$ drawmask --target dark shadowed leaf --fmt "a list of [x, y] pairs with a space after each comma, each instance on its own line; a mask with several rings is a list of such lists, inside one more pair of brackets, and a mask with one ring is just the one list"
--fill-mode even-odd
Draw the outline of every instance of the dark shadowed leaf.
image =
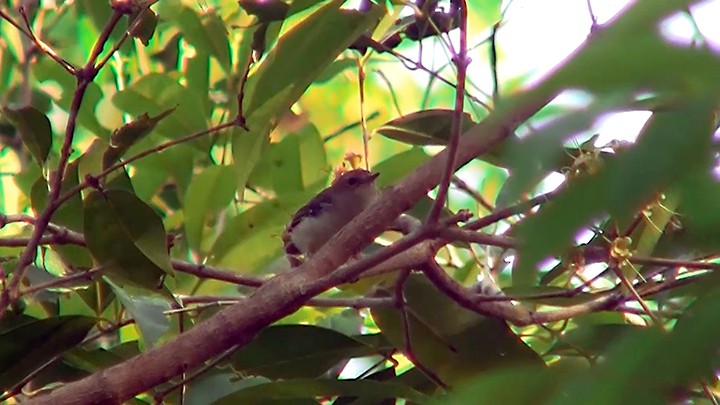
[[16, 127], [20, 134], [23, 142], [40, 166], [43, 166], [52, 146], [52, 129], [50, 121], [45, 114], [33, 107], [25, 107], [18, 109], [14, 109], [7, 107], [1, 107], [0, 112]]
[[142, 77], [114, 95], [112, 101], [118, 108], [127, 113], [135, 116], [139, 116], [146, 113], [150, 115], [158, 115], [172, 108], [177, 108], [175, 112], [164, 119], [156, 126], [156, 130], [165, 137], [173, 139], [188, 135], [197, 131], [203, 130], [208, 127], [205, 113], [204, 102], [191, 90], [178, 83], [179, 76], [174, 73], [152, 73]]
[[[376, 129], [376, 132], [391, 139], [410, 144], [423, 146], [428, 145], [444, 145], [448, 143], [450, 137], [454, 111], [449, 109], [429, 109], [408, 114], [392, 120]], [[461, 133], [467, 132], [471, 128], [477, 124], [472, 121], [470, 114], [463, 112], [462, 117]]]
[[403, 398], [415, 402], [424, 402], [428, 397], [404, 385], [365, 380], [333, 380], [311, 379], [300, 379], [296, 380], [279, 381], [255, 385], [240, 391], [215, 403], [215, 404], [248, 403], [269, 403], [266, 401], [291, 401], [296, 404], [298, 400], [320, 397], [349, 396], [357, 397], [362, 400], [371, 400], [376, 402], [388, 398]]
[[553, 347], [550, 352], [554, 354], [562, 354], [592, 356], [603, 354], [606, 350], [621, 339], [641, 333], [645, 329], [641, 327], [625, 324], [599, 324], [591, 325], [589, 324], [577, 329], [572, 330], [562, 335]]
[[64, 354], [63, 360], [74, 367], [91, 373], [100, 370], [108, 368], [139, 354], [138, 340], [127, 342], [107, 349], [103, 348], [92, 349], [88, 349], [81, 347], [76, 347]]
[[27, 322], [16, 327], [3, 330], [0, 334], [0, 387], [4, 390], [11, 388], [29, 374], [53, 358], [78, 345], [86, 336], [96, 322], [95, 318], [80, 316], [63, 316]]
[[[89, 176], [97, 176], [105, 170], [105, 163], [110, 145], [101, 139], [96, 138], [82, 156], [78, 160], [78, 174], [79, 178], [84, 180]], [[115, 170], [99, 180], [99, 184], [106, 189], [121, 189], [129, 192], [133, 192], [132, 183], [124, 166], [122, 168]], [[84, 196], [87, 191], [83, 191]]]
[[166, 236], [162, 222], [153, 209], [140, 200], [134, 194], [121, 190], [108, 190], [103, 193], [98, 191], [92, 191], [85, 200], [84, 209], [84, 230], [87, 245], [93, 256], [106, 270], [105, 274], [121, 286], [127, 283], [143, 288], [158, 291], [162, 277], [173, 272], [168, 254]]
[[492, 374], [479, 376], [462, 384], [450, 394], [438, 396], [428, 403], [435, 405], [445, 404], [462, 405], [468, 405], [482, 403], [482, 398], [492, 398], [493, 403], [516, 404], [541, 403], [553, 403], [547, 401], [557, 390], [557, 386], [566, 379], [568, 373], [563, 370], [539, 367], [519, 367], [496, 371]]
[[595, 368], [566, 381], [564, 395], [558, 397], [553, 403], [570, 404], [587, 397], [589, 393], [593, 393], [593, 399], [599, 403], [666, 403], [672, 401], [674, 390], [694, 384], [710, 375], [720, 364], [717, 353], [717, 342], [720, 337], [720, 328], [716, 328], [720, 309], [720, 303], [717, 299], [718, 290], [711, 291], [690, 306], [686, 315], [679, 320], [674, 330], [669, 333], [663, 333], [657, 328], [646, 328], [630, 334], [617, 341], [607, 352], [605, 360]]
[[248, 14], [256, 16], [260, 22], [265, 22], [278, 21], [285, 18], [289, 8], [288, 4], [279, 0], [261, 1], [263, 0], [239, 0], [238, 3]]
[[147, 47], [155, 32], [159, 18], [150, 8], [146, 7], [140, 10], [136, 13], [129, 15], [128, 22], [128, 28], [132, 37], [134, 37], [138, 39]]
[[[415, 357], [447, 384], [453, 384], [471, 377], [479, 373], [498, 368], [524, 364], [540, 365], [544, 364], [537, 354], [528, 347], [516, 336], [505, 322], [494, 318], [484, 318], [463, 308], [439, 291], [423, 276], [411, 276], [406, 283], [405, 292], [408, 305], [408, 319], [411, 343]], [[401, 316], [398, 310], [385, 308], [372, 308], [373, 318], [384, 334], [401, 351], [406, 347], [405, 336], [402, 326]]]
[[535, 263], [547, 256], [561, 253], [563, 248], [567, 248], [574, 233], [593, 218], [605, 213], [610, 213], [622, 220], [654, 200], [662, 191], [709, 158], [712, 130], [711, 121], [714, 104], [711, 100], [701, 99], [678, 105], [673, 105], [654, 113], [643, 129], [636, 144], [609, 161], [596, 175], [583, 176], [577, 179], [554, 200], [543, 206], [539, 213], [520, 224], [517, 231], [523, 242], [519, 263], [514, 269], [513, 280], [515, 285], [531, 285], [536, 283]]
[[[53, 215], [53, 223], [63, 226], [75, 232], [82, 232], [83, 228], [83, 216], [82, 201], [80, 195], [76, 194], [62, 205]], [[64, 261], [66, 266], [71, 269], [76, 268], [88, 268], [92, 266], [92, 260], [86, 249], [80, 246], [70, 245], [55, 245], [50, 247], [57, 252]], [[42, 212], [46, 209], [49, 190], [48, 185], [45, 179], [40, 177], [32, 187], [30, 196], [33, 210], [38, 213]], [[61, 189], [61, 194], [63, 194], [79, 184], [78, 171], [79, 161], [76, 160], [67, 166]]]
[[161, 120], [173, 112], [176, 108], [172, 108], [162, 112], [153, 118], [146, 113], [120, 128], [115, 130], [111, 135], [110, 144], [103, 157], [103, 168], [107, 168], [111, 166], [133, 145], [149, 134]]
[[264, 330], [250, 343], [234, 354], [231, 361], [234, 369], [241, 373], [248, 375], [260, 375], [273, 379], [310, 378], [319, 377], [339, 362], [346, 359], [377, 354], [376, 349], [350, 337], [332, 330], [308, 325], [277, 325]]

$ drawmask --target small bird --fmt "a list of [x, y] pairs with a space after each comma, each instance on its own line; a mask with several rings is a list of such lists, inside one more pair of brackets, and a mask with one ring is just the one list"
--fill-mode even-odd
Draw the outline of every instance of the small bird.
[[373, 202], [380, 195], [374, 180], [380, 175], [363, 169], [354, 169], [342, 174], [327, 188], [322, 191], [296, 212], [291, 221], [286, 227], [282, 237], [286, 254], [292, 267], [298, 267], [303, 262], [298, 256], [303, 255], [307, 258], [316, 252], [344, 226]]

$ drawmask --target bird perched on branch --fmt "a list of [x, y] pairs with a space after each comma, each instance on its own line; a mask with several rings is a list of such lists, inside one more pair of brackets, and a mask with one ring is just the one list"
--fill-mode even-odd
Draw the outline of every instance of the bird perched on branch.
[[375, 181], [379, 174], [362, 169], [355, 169], [340, 174], [329, 187], [322, 191], [296, 212], [282, 236], [285, 251], [292, 267], [296, 267], [303, 263], [299, 256], [309, 257], [316, 252], [341, 229], [375, 200], [379, 194]]

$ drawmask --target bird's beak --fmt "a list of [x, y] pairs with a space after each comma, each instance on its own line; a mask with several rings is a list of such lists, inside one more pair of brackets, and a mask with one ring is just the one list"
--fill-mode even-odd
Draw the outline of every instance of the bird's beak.
[[374, 172], [370, 175], [372, 176], [372, 181], [373, 181], [381, 174], [378, 172]]

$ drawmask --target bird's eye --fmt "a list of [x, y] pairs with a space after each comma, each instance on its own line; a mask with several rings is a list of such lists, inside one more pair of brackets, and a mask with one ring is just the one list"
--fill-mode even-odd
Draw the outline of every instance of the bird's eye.
[[350, 177], [347, 182], [348, 182], [348, 185], [353, 186], [357, 185], [358, 183], [358, 179], [354, 177]]

